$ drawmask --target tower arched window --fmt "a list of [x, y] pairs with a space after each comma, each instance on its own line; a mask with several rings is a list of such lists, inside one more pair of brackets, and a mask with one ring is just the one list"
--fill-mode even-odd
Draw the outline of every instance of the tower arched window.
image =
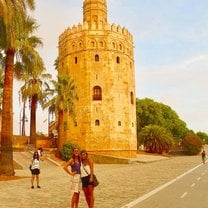
[[100, 45], [100, 47], [104, 47], [104, 44], [101, 40]]
[[100, 126], [100, 120], [96, 119], [95, 122], [95, 126]]
[[122, 46], [123, 45], [119, 44], [119, 50], [122, 50]]
[[78, 62], [78, 58], [76, 56], [75, 58], [75, 64], [79, 63]]
[[98, 62], [99, 62], [99, 55], [97, 53], [95, 56], [95, 61]]
[[116, 45], [113, 41], [112, 46], [113, 47], [111, 48], [116, 49]]
[[93, 41], [91, 41], [91, 47], [95, 48], [93, 47], [95, 47], [95, 42]]
[[117, 55], [116, 60], [117, 64], [121, 63], [120, 62], [120, 57], [118, 56]]
[[99, 86], [95, 86], [93, 89], [93, 100], [96, 100], [94, 101], [98, 100], [102, 100], [102, 88]]

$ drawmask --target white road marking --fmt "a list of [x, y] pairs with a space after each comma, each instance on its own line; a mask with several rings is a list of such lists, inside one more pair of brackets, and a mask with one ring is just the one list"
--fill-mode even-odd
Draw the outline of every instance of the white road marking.
[[183, 195], [182, 194], [180, 198], [184, 198], [188, 193], [189, 192], [185, 192]]
[[172, 184], [186, 175], [190, 173], [201, 166], [202, 165], [204, 164], [200, 164], [195, 167], [191, 169], [183, 174], [168, 182], [162, 185], [146, 194], [142, 196], [127, 204], [121, 207], [122, 208], [131, 208], [136, 205], [140, 203], [146, 199], [150, 197], [158, 192]]
[[197, 184], [194, 183], [190, 186], [193, 187]]

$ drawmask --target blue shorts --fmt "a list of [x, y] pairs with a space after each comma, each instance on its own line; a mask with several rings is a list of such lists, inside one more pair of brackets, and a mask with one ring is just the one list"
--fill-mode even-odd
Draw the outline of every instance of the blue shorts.
[[82, 182], [82, 187], [84, 187], [82, 188], [87, 187], [92, 185], [93, 187], [93, 182], [88, 181], [90, 180], [90, 176], [89, 175], [85, 177], [83, 177], [81, 178]]
[[39, 175], [40, 174], [40, 170], [38, 169], [32, 169], [31, 171], [32, 175]]

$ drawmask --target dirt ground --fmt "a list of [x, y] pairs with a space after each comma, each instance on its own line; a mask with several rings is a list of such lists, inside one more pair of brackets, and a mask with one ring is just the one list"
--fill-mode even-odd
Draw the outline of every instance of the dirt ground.
[[24, 178], [26, 177], [14, 176], [8, 176], [0, 175], [0, 181], [4, 181], [15, 180]]

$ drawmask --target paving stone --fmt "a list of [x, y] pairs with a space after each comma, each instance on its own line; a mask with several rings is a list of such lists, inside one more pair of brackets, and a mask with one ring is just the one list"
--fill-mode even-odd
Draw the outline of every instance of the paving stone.
[[[152, 161], [152, 156], [148, 158], [148, 154], [146, 157], [142, 155], [144, 163], [136, 163], [123, 165], [117, 164], [95, 164], [95, 172], [100, 182], [99, 186], [95, 188], [95, 208], [118, 208], [126, 204], [148, 192], [174, 178], [197, 165], [197, 164], [201, 163], [201, 156], [175, 156], [168, 159], [161, 160], [161, 157], [157, 160]], [[21, 176], [25, 176], [26, 178], [8, 181], [0, 181], [0, 208], [65, 208], [70, 207], [70, 203], [72, 194], [70, 190], [70, 183], [71, 177], [67, 175], [61, 166], [54, 165], [52, 162], [45, 159], [41, 164], [40, 185], [42, 189], [31, 189], [30, 181], [31, 181], [28, 165], [31, 159], [31, 154], [27, 152], [20, 153], [14, 153], [15, 160], [20, 161], [23, 166], [23, 170], [16, 170], [16, 175]], [[83, 192], [81, 192], [79, 208], [87, 208]]]

